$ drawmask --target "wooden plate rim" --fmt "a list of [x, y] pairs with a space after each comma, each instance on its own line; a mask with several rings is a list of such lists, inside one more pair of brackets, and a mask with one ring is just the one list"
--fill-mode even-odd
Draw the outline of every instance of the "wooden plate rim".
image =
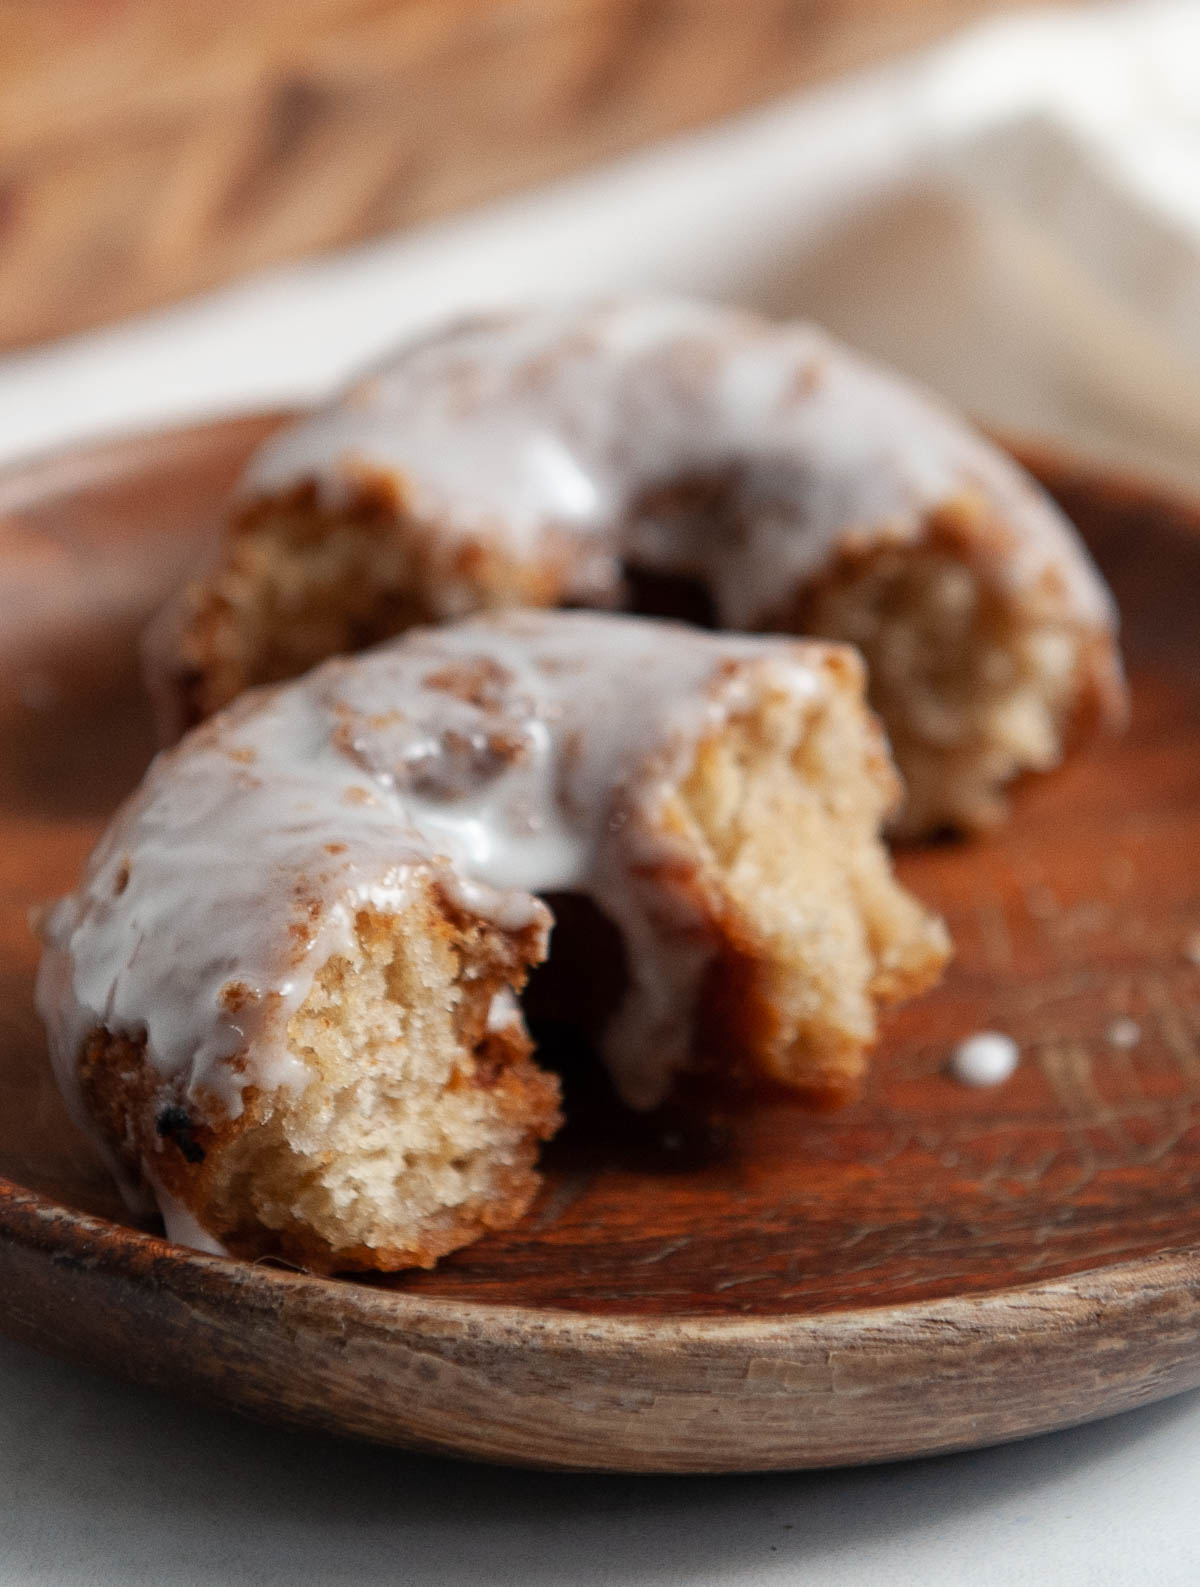
[[[159, 1283], [183, 1271], [202, 1270], [215, 1286], [238, 1298], [252, 1280], [266, 1290], [279, 1284], [311, 1301], [326, 1300], [340, 1315], [348, 1308], [360, 1311], [364, 1320], [436, 1323], [452, 1330], [486, 1317], [500, 1326], [517, 1327], [533, 1316], [578, 1343], [658, 1343], [671, 1334], [696, 1340], [753, 1339], [776, 1342], [783, 1336], [844, 1337], [849, 1327], [866, 1326], [876, 1341], [891, 1332], [908, 1347], [919, 1324], [964, 1321], [978, 1327], [981, 1313], [996, 1308], [1026, 1317], [1031, 1335], [1042, 1333], [1051, 1321], [1082, 1322], [1078, 1309], [1090, 1287], [1102, 1279], [1106, 1292], [1125, 1291], [1131, 1300], [1148, 1293], [1195, 1288], [1200, 1303], [1200, 1245], [1173, 1247], [1117, 1263], [1089, 1267], [1057, 1278], [955, 1296], [866, 1307], [756, 1318], [695, 1315], [664, 1318], [621, 1312], [589, 1313], [569, 1308], [531, 1307], [407, 1294], [358, 1282], [242, 1261], [179, 1247], [162, 1237], [75, 1210], [0, 1175], [0, 1240], [136, 1282], [149, 1259]], [[1200, 1384], [1200, 1356], [1195, 1373]]]

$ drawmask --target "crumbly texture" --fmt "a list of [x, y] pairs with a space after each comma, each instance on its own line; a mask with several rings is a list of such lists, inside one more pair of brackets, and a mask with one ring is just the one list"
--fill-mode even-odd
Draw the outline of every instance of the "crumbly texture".
[[[449, 901], [431, 881], [402, 915], [358, 914], [354, 953], [328, 960], [288, 1028], [288, 1047], [311, 1077], [300, 1093], [247, 1094], [239, 1118], [159, 1083], [138, 1043], [96, 1030], [80, 1058], [84, 1097], [105, 1138], [132, 1174], [151, 1178], [228, 1249], [245, 1257], [276, 1256], [319, 1271], [389, 1269], [432, 1264], [443, 1254], [520, 1219], [537, 1187], [537, 1148], [557, 1127], [557, 1081], [536, 1067], [516, 995], [541, 951], [538, 926], [508, 931]], [[691, 1036], [680, 1080], [691, 1076], [782, 1086], [814, 1106], [837, 1105], [856, 1094], [876, 1034], [879, 1005], [916, 993], [935, 980], [950, 953], [946, 928], [897, 885], [879, 831], [900, 791], [881, 732], [863, 701], [863, 665], [848, 648], [812, 649], [823, 687], [798, 699], [784, 677], [759, 684], [746, 704], [696, 741], [655, 807], [667, 858], [647, 862], [643, 879], [664, 919], [686, 919], [703, 961], [688, 1004], [676, 1012]], [[593, 973], [593, 941], [573, 933], [572, 962], [552, 959], [539, 973], [566, 988], [586, 986]], [[558, 1005], [600, 1037], [615, 1009], [568, 992]]]
[[440, 1256], [522, 1216], [537, 1188], [536, 1154], [559, 1124], [557, 1081], [530, 1062], [530, 1043], [520, 1019], [488, 1030], [494, 993], [523, 982], [532, 943], [459, 914], [430, 892], [399, 917], [364, 911], [357, 919], [355, 954], [329, 959], [288, 1028], [289, 1045], [312, 1077], [301, 1094], [246, 1095], [242, 1116], [224, 1120], [161, 1090], [137, 1044], [97, 1031], [81, 1057], [84, 1095], [107, 1140], [135, 1175], [148, 1163], [159, 1184], [232, 1253], [253, 1258], [269, 1254], [320, 1272], [432, 1266]]
[[482, 542], [456, 548], [451, 559], [428, 529], [407, 518], [392, 481], [365, 475], [351, 504], [336, 510], [320, 506], [313, 486], [302, 486], [283, 497], [249, 505], [234, 516], [217, 565], [185, 586], [148, 634], [146, 675], [162, 739], [170, 742], [253, 686], [292, 679], [329, 656], [354, 652], [413, 627], [495, 607], [556, 605], [560, 585], [553, 567], [517, 568]]
[[885, 722], [908, 792], [895, 831], [912, 837], [941, 827], [977, 831], [999, 824], [1007, 815], [1006, 789], [1021, 773], [1052, 770], [1062, 759], [1072, 733], [1097, 686], [1090, 677], [1089, 637], [1064, 619], [1002, 596], [965, 562], [934, 548], [916, 552], [887, 547], [842, 568], [807, 597], [804, 622], [811, 633], [853, 642], [864, 654], [870, 674], [872, 703]]
[[951, 951], [946, 927], [898, 885], [878, 834], [900, 791], [875, 719], [861, 706], [862, 666], [849, 651], [839, 651], [825, 663], [839, 685], [802, 719], [783, 696], [760, 703], [701, 746], [690, 774], [679, 788], [674, 814], [711, 879], [713, 913], [720, 941], [703, 983], [695, 1025], [697, 1066], [733, 1069], [785, 1087], [817, 1106], [837, 1106], [856, 1095], [878, 1032], [878, 1006], [913, 995], [936, 981]]

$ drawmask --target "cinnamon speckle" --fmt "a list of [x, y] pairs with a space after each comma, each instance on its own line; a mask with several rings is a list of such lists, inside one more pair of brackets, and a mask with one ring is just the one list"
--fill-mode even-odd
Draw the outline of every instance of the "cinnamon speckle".
[[246, 983], [239, 981], [229, 981], [222, 987], [219, 996], [222, 1007], [229, 1013], [238, 1013], [257, 1000], [257, 994]]
[[512, 673], [489, 656], [480, 655], [440, 669], [427, 675], [423, 680], [423, 687], [429, 690], [446, 693], [486, 712], [496, 712], [503, 707], [506, 692], [514, 682]]

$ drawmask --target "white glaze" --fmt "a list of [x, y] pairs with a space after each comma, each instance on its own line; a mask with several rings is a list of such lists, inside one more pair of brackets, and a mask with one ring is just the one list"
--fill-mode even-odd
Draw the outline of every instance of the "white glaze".
[[[445, 614], [459, 614], [469, 598], [449, 570], [456, 543], [480, 538], [519, 562], [537, 565], [565, 535], [573, 549], [563, 600], [610, 604], [619, 599], [621, 558], [661, 571], [693, 574], [708, 582], [723, 626], [752, 630], [782, 611], [795, 588], [827, 565], [846, 536], [915, 540], [936, 507], [972, 497], [1005, 532], [1003, 555], [990, 555], [982, 538], [978, 555], [1014, 590], [1038, 588], [1048, 571], [1068, 614], [1084, 624], [1112, 626], [1112, 601], [1069, 525], [1027, 475], [956, 416], [898, 377], [869, 364], [808, 323], [771, 324], [753, 315], [686, 299], [646, 296], [578, 308], [552, 308], [464, 321], [408, 346], [317, 415], [279, 433], [254, 458], [242, 486], [249, 496], [270, 495], [312, 480], [331, 504], [345, 499], [364, 469], [392, 478], [410, 517], [446, 550]], [[730, 514], [664, 523], [637, 516], [638, 502], [654, 487], [721, 473], [736, 478]]]
[[[306, 1069], [287, 1049], [286, 1026], [327, 958], [348, 947], [356, 910], [367, 904], [397, 910], [422, 876], [506, 928], [547, 927], [550, 915], [534, 894], [552, 890], [588, 891], [625, 933], [634, 983], [604, 1043], [618, 1085], [632, 1106], [654, 1106], [687, 1054], [686, 1014], [695, 980], [712, 949], [696, 904], [689, 907], [643, 869], [672, 856], [658, 816], [668, 782], [699, 735], [765, 688], [792, 694], [801, 708], [833, 685], [820, 664], [829, 647], [709, 634], [675, 625], [586, 613], [536, 612], [417, 631], [354, 660], [334, 660], [290, 686], [251, 693], [159, 757], [95, 851], [80, 887], [48, 913], [38, 994], [60, 1083], [81, 1117], [76, 1071], [81, 1044], [95, 1027], [140, 1039], [172, 1097], [236, 1118], [249, 1083], [265, 1092], [306, 1083]], [[491, 1010], [496, 1025], [514, 1016], [502, 997]]]
[[974, 1034], [958, 1045], [952, 1055], [951, 1068], [956, 1080], [974, 1087], [989, 1087], [1004, 1083], [1014, 1074], [1019, 1062], [1020, 1052], [1017, 1044], [1011, 1037], [998, 1032], [985, 1031]]
[[166, 1237], [173, 1243], [212, 1255], [226, 1256], [230, 1254], [225, 1246], [202, 1226], [188, 1208], [157, 1182], [153, 1182], [153, 1192], [163, 1221]]

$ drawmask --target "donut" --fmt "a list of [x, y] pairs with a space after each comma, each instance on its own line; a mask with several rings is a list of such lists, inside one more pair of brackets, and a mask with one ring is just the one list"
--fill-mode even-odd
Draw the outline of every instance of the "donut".
[[1037, 485], [1008, 457], [929, 397], [803, 323], [775, 324], [734, 309], [651, 295], [578, 308], [545, 308], [461, 321], [406, 347], [319, 412], [276, 433], [250, 463], [213, 561], [163, 612], [147, 640], [147, 676], [167, 738], [255, 684], [293, 676], [330, 654], [364, 647], [410, 626], [508, 606], [595, 606], [701, 618], [724, 629], [811, 634], [856, 643], [868, 659], [872, 702], [885, 721], [908, 792], [896, 826], [909, 832], [989, 826], [1004, 817], [1004, 787], [1023, 771], [1049, 769], [1096, 727], [1120, 724], [1125, 709], [1113, 602], [1075, 532]]
[[[295, 682], [252, 690], [159, 755], [92, 855], [78, 889], [47, 912], [37, 994], [58, 1079], [77, 1119], [98, 1138], [118, 1174], [151, 1190], [175, 1238], [246, 1257], [276, 1256], [322, 1272], [419, 1266], [523, 1215], [537, 1187], [537, 1149], [559, 1124], [558, 1082], [535, 1064], [520, 996], [534, 966], [546, 1008], [564, 988], [613, 983], [611, 998], [574, 997], [577, 1022], [631, 1108], [653, 1109], [690, 1075], [740, 1091], [783, 1086], [816, 1106], [845, 1101], [859, 1085], [882, 1003], [916, 993], [936, 978], [949, 952], [945, 928], [895, 882], [879, 829], [900, 790], [852, 648], [824, 643], [716, 634], [677, 623], [589, 612], [512, 611], [409, 633], [357, 657], [333, 659]], [[618, 945], [614, 975], [597, 967], [599, 934], [582, 931], [546, 959], [554, 909], [584, 899]]]

